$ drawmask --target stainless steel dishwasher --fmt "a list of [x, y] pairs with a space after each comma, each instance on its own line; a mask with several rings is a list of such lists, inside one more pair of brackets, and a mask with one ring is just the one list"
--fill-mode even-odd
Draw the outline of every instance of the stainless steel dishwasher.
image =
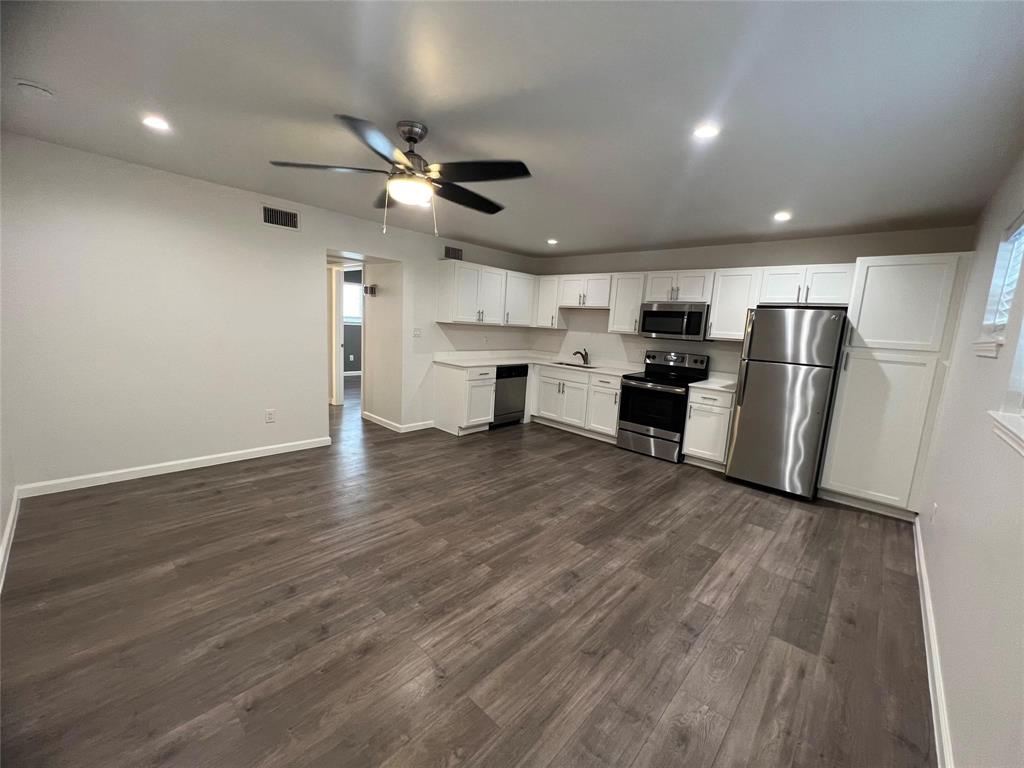
[[492, 428], [521, 421], [524, 415], [529, 365], [501, 365], [496, 368], [496, 377], [494, 403], [494, 416], [490, 426]]

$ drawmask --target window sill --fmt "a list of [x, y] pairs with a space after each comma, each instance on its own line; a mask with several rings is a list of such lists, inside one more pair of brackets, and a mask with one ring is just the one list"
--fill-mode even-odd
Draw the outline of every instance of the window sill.
[[980, 338], [972, 343], [972, 347], [976, 356], [981, 357], [994, 358], [998, 358], [1000, 350], [1004, 342], [1002, 336], [988, 336]]
[[1007, 443], [1020, 454], [1024, 457], [1024, 415], [995, 411], [988, 411], [994, 422], [993, 431], [998, 437]]

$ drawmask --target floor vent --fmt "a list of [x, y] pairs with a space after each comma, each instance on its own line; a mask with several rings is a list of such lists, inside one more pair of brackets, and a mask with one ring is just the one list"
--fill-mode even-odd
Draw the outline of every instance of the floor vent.
[[285, 210], [263, 205], [262, 210], [263, 224], [295, 230], [299, 230], [299, 215], [297, 212]]

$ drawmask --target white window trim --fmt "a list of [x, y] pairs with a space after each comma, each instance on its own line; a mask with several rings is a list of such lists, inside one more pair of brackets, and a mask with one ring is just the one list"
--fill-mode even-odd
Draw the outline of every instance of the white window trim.
[[993, 420], [993, 432], [1001, 439], [1007, 443], [1022, 456], [1024, 456], [1024, 415], [997, 411], [989, 411], [989, 415]]
[[[1005, 343], [1005, 326], [994, 328], [987, 323], [983, 323], [981, 334], [977, 340], [972, 343], [972, 347], [976, 356], [990, 358], [998, 358], [1001, 350]], [[1000, 241], [1000, 248], [1015, 235], [1024, 228], [1024, 211], [1017, 217], [1006, 229]], [[991, 280], [995, 278], [995, 271], [998, 266], [999, 258], [999, 249], [993, 263], [993, 274], [990, 280], [989, 294], [991, 292]], [[988, 295], [986, 301], [986, 316], [988, 312]], [[1017, 296], [1022, 294], [1018, 287]], [[1024, 279], [1018, 277], [1019, 281]]]

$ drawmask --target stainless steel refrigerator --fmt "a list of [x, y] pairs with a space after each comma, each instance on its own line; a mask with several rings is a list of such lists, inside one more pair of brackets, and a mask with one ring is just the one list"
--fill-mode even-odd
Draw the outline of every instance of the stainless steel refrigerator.
[[842, 308], [762, 306], [748, 310], [726, 468], [726, 476], [810, 498], [815, 497], [826, 429], [832, 402], [834, 383], [846, 318], [846, 310]]

